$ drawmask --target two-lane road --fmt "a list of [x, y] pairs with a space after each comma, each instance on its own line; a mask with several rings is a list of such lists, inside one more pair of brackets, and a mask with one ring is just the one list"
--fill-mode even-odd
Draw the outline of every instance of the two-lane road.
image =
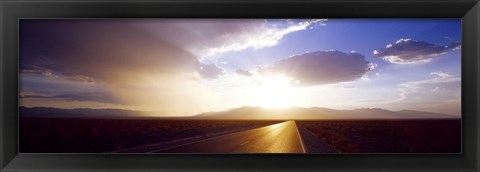
[[161, 150], [152, 151], [156, 153], [305, 153], [304, 147], [298, 132], [296, 124], [293, 120], [263, 127], [230, 134], [217, 137], [192, 143], [177, 146]]

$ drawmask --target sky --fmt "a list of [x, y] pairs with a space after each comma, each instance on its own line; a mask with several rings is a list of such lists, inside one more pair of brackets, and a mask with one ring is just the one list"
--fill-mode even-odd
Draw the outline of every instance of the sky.
[[245, 106], [257, 106], [267, 108], [310, 107], [323, 107], [336, 109], [381, 108], [391, 110], [416, 110], [461, 115], [461, 19], [455, 19], [21, 19], [19, 27], [20, 50], [19, 81], [19, 104], [26, 107], [89, 108], [101, 109], [108, 108], [147, 111], [156, 116], [188, 116], [211, 111], [218, 111]]

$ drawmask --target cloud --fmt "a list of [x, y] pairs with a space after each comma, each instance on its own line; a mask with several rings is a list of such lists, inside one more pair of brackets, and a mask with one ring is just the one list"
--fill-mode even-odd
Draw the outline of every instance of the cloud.
[[213, 64], [201, 64], [199, 67], [199, 71], [200, 75], [204, 78], [210, 79], [214, 79], [219, 77], [225, 74], [225, 73], [224, 69], [221, 68], [216, 65], [217, 64], [211, 63]]
[[442, 79], [452, 78], [454, 76], [450, 74], [445, 72], [433, 72], [429, 74], [436, 76], [435, 80]]
[[51, 97], [52, 98], [60, 98], [65, 99], [69, 101], [91, 101], [103, 103], [110, 103], [119, 104], [123, 104], [123, 102], [119, 101], [117, 97], [113, 96], [111, 93], [101, 92], [86, 92], [84, 93], [73, 93], [56, 95]]
[[[80, 96], [75, 90], [57, 91], [55, 95], [59, 98], [79, 100], [78, 105], [85, 105], [86, 99], [99, 99], [94, 101], [111, 101], [107, 103], [125, 103], [129, 106], [149, 110], [162, 110], [171, 113], [182, 111], [182, 109], [173, 103], [177, 101], [197, 103], [203, 93], [191, 94], [196, 96], [185, 100], [185, 95], [178, 93], [186, 90], [209, 91], [194, 83], [201, 79], [200, 68], [201, 64], [195, 55], [189, 52], [185, 48], [158, 37], [135, 26], [127, 20], [20, 20], [19, 46], [20, 50], [20, 71], [28, 72], [23, 74], [37, 73], [47, 77], [52, 76], [59, 76], [49, 78], [53, 82], [45, 82], [38, 79], [30, 79], [35, 76], [22, 77], [22, 91], [30, 91], [34, 90], [43, 91], [58, 87], [61, 79], [88, 80], [93, 79], [96, 84], [84, 85], [74, 82], [63, 84], [69, 87], [81, 90], [86, 90], [92, 87], [98, 87], [102, 90], [107, 90], [114, 96], [106, 97], [91, 95]], [[37, 102], [25, 101], [24, 103], [37, 103], [42, 100], [34, 100]], [[188, 108], [182, 107], [187, 111], [195, 108], [193, 106]], [[182, 35], [178, 33], [174, 35]]]
[[399, 97], [391, 102], [398, 102], [406, 99], [408, 94], [415, 92], [420, 89], [430, 86], [431, 88], [432, 86], [435, 88], [429, 89], [433, 92], [436, 92], [440, 90], [440, 85], [448, 83], [456, 82], [460, 82], [461, 79], [450, 74], [445, 72], [433, 72], [429, 74], [435, 77], [431, 79], [420, 80], [418, 81], [406, 82], [399, 85]]
[[52, 96], [48, 93], [42, 92], [34, 92], [20, 91], [19, 93], [19, 97], [22, 98], [49, 98]]
[[20, 70], [20, 73], [25, 74], [38, 74], [43, 76], [47, 78], [57, 79], [58, 80], [75, 81], [89, 83], [95, 83], [96, 81], [95, 79], [87, 76], [79, 75], [65, 76], [53, 71], [53, 70], [36, 67], [34, 67], [32, 68]]
[[425, 63], [430, 61], [434, 58], [444, 54], [451, 50], [458, 50], [461, 46], [461, 42], [454, 42], [447, 46], [442, 46], [422, 41], [417, 41], [410, 39], [401, 39], [392, 44], [388, 44], [386, 47], [379, 50], [374, 50], [374, 57], [383, 59], [391, 63], [400, 64], [406, 64]]
[[21, 54], [20, 69], [26, 71], [39, 69], [47, 69], [50, 74], [62, 75], [66, 77], [70, 76], [79, 79], [88, 79], [117, 81], [117, 76], [124, 78], [133, 78], [139, 76], [139, 72], [148, 74], [157, 73], [196, 72], [201, 73], [198, 67], [202, 58], [216, 54], [232, 51], [236, 51], [248, 48], [261, 48], [274, 46], [287, 34], [305, 29], [309, 26], [325, 23], [326, 19], [290, 20], [278, 20], [242, 19], [228, 20], [216, 19], [174, 20], [176, 19], [154, 20], [143, 20], [22, 20], [20, 24], [20, 46]]
[[271, 47], [277, 44], [287, 34], [307, 29], [308, 27], [313, 25], [317, 23], [323, 23], [327, 21], [326, 19], [312, 19], [308, 20], [287, 20], [289, 24], [283, 24], [281, 19], [280, 21], [276, 20], [272, 21], [273, 25], [267, 22], [256, 26], [258, 28], [252, 29], [255, 32], [250, 32], [245, 35], [240, 34], [235, 36], [226, 36], [227, 39], [222, 41], [230, 40], [225, 42], [221, 46], [217, 46], [208, 50], [207, 56], [214, 54], [241, 50], [248, 48], [261, 49], [259, 48]]
[[258, 49], [275, 46], [285, 35], [299, 31], [304, 30], [317, 24], [322, 26], [328, 20], [324, 19], [285, 20], [279, 19], [263, 20], [263, 19], [197, 19], [193, 20], [165, 20], [161, 21], [155, 20], [137, 21], [134, 24], [155, 36], [168, 41], [178, 46], [184, 47], [186, 50], [202, 59], [209, 58], [218, 54], [250, 48]]
[[415, 81], [406, 82], [399, 84], [398, 93], [398, 98], [376, 101], [376, 103], [384, 104], [399, 105], [403, 110], [402, 104], [409, 104], [417, 107], [417, 109], [425, 111], [433, 111], [441, 113], [454, 114], [461, 115], [460, 96], [460, 84], [461, 78], [445, 72], [431, 72], [430, 74], [432, 78]]
[[440, 87], [436, 87], [430, 90], [432, 92], [438, 92], [443, 88]]
[[374, 70], [375, 65], [368, 62], [363, 55], [356, 53], [345, 53], [338, 51], [319, 51], [317, 52], [311, 52], [299, 55], [296, 55], [280, 61], [278, 61], [267, 67], [260, 69], [259, 71], [264, 74], [283, 74], [293, 78], [293, 80], [298, 81], [300, 85], [308, 86], [312, 85], [327, 84], [350, 81], [361, 78], [363, 76], [369, 71]]
[[78, 93], [57, 94], [49, 92], [34, 92], [20, 91], [19, 95], [21, 99], [22, 98], [31, 98], [52, 99], [64, 99], [69, 102], [76, 101], [89, 101], [102, 103], [106, 103], [123, 104], [123, 102], [119, 101], [112, 93], [104, 92], [76, 92]]
[[454, 42], [447, 46], [448, 49], [455, 50], [460, 50], [461, 48], [461, 44], [462, 46], [461, 42]]
[[249, 77], [252, 76], [254, 75], [250, 72], [246, 70], [241, 69], [237, 69], [235, 72], [236, 74]]
[[[207, 56], [250, 48], [262, 48], [274, 46], [286, 35], [324, 22], [326, 20], [294, 20], [290, 23], [282, 20], [264, 20], [240, 19], [236, 20], [210, 19], [179, 19], [99, 20], [26, 20], [20, 20], [19, 29], [20, 67], [21, 74], [36, 74], [49, 78], [52, 82], [40, 82], [37, 76], [22, 77], [28, 82], [28, 87], [24, 84], [24, 91], [59, 87], [57, 80], [72, 80], [95, 83], [82, 85], [75, 82], [64, 82], [72, 88], [80, 88], [84, 89], [97, 86], [104, 90], [108, 90], [121, 102], [128, 102], [129, 105], [165, 111], [166, 114], [178, 112], [184, 114], [190, 114], [207, 110], [218, 103], [207, 101], [213, 98], [210, 91], [200, 79], [213, 79], [222, 76], [225, 71], [217, 65], [201, 61]], [[71, 97], [81, 100], [86, 98], [70, 95], [76, 92], [69, 89], [62, 97]], [[191, 107], [180, 106], [174, 101], [183, 102]]]
[[20, 39], [20, 69], [25, 71], [43, 69], [47, 69], [51, 73], [58, 75], [80, 79], [87, 77], [103, 81], [109, 83], [131, 80], [139, 80], [138, 76], [155, 74], [164, 75], [181, 72], [197, 72], [198, 61], [194, 55], [164, 40], [155, 37], [136, 28], [121, 20], [81, 20], [77, 21], [65, 20], [27, 20], [20, 23], [21, 32]]

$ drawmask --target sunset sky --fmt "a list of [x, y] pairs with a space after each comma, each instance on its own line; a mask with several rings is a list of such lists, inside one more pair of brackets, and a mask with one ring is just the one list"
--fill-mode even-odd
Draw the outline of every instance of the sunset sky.
[[460, 115], [461, 75], [461, 19], [307, 19], [303, 20], [263, 19], [105, 19], [86, 20], [21, 19], [20, 24], [20, 105], [30, 107], [80, 108], [112, 108], [147, 111], [159, 116], [178, 116], [193, 115], [210, 111], [218, 111], [245, 106], [260, 106], [266, 108], [309, 107], [324, 107], [337, 109], [380, 108], [391, 110], [407, 109]]

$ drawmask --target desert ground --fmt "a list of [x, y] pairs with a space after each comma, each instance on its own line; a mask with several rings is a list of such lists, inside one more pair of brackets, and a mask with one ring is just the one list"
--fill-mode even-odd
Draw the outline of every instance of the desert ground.
[[457, 119], [421, 120], [423, 119], [395, 120], [289, 120], [182, 120], [150, 119], [86, 119], [52, 118], [20, 118], [20, 131], [19, 136], [21, 153], [460, 153], [461, 143], [461, 122]]

